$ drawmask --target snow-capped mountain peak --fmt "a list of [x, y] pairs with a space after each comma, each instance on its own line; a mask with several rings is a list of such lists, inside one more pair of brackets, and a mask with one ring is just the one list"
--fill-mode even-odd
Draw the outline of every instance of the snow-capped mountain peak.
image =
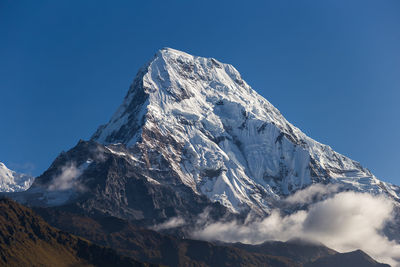
[[399, 200], [400, 192], [398, 187], [379, 181], [376, 177], [358, 163], [334, 151], [329, 147], [311, 139], [287, 121], [276, 108], [248, 85], [241, 77], [240, 73], [231, 65], [222, 63], [212, 58], [197, 57], [174, 49], [164, 48], [156, 53], [153, 59], [139, 71], [122, 104], [107, 124], [100, 127], [91, 139], [95, 141], [108, 145], [121, 143], [128, 147], [130, 156], [147, 169], [150, 177], [161, 177], [168, 172], [169, 179], [158, 179], [158, 183], [184, 184], [198, 194], [207, 196], [210, 200], [219, 202], [234, 212], [238, 213], [250, 209], [259, 213], [269, 213], [271, 201], [279, 199], [311, 184], [318, 183], [338, 183], [353, 190], [375, 193], [385, 193]]
[[15, 192], [24, 191], [28, 189], [31, 185], [33, 182], [34, 178], [31, 176], [24, 174], [18, 173], [7, 168], [5, 164], [1, 162], [0, 163], [0, 192]]

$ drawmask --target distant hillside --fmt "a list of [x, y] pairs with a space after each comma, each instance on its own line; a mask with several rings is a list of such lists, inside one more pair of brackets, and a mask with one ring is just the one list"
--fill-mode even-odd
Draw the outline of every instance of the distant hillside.
[[363, 266], [390, 267], [389, 265], [385, 264], [378, 263], [365, 253], [361, 250], [357, 250], [351, 252], [332, 255], [319, 259], [314, 262], [306, 264], [304, 267], [338, 267], [336, 266], [346, 267]]
[[368, 267], [387, 267], [388, 265], [378, 263], [363, 252], [339, 253], [323, 245], [297, 240], [286, 242], [271, 241], [258, 245], [219, 243], [208, 242], [188, 239], [183, 239], [173, 236], [163, 234], [150, 230], [138, 227], [124, 220], [112, 217], [78, 215], [58, 208], [36, 208], [35, 211], [51, 224], [59, 228], [84, 237], [98, 244], [111, 247], [121, 254], [132, 257], [141, 261], [173, 266], [208, 266], [212, 267], [235, 266], [287, 266], [308, 267], [325, 266], [324, 263], [340, 262], [354, 265], [335, 265], [339, 266]]
[[137, 227], [124, 220], [113, 217], [103, 217], [99, 216], [91, 217], [76, 214], [60, 210], [59, 208], [36, 208], [35, 211], [39, 213], [43, 218], [53, 225], [59, 228], [84, 237], [98, 244], [111, 247], [116, 250], [121, 254], [132, 257], [141, 261], [165, 265], [173, 267], [178, 266], [184, 267], [189, 266], [207, 266], [214, 267], [233, 266], [231, 267], [265, 266], [300, 267], [301, 265], [288, 258], [267, 254], [269, 253], [254, 253], [228, 245], [221, 245], [210, 242], [179, 238], [154, 231]]

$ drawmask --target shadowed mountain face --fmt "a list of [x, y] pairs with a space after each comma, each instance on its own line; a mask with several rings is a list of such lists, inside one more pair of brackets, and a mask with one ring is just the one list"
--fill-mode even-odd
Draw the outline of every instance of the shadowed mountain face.
[[47, 224], [43, 219], [35, 214], [29, 209], [8, 199], [0, 199], [0, 266], [110, 266], [114, 264], [117, 266], [150, 266], [150, 265], [138, 262], [130, 258], [118, 255], [114, 250], [98, 246], [86, 240], [56, 229]]
[[[174, 184], [173, 176], [168, 176], [170, 172], [164, 172], [165, 176], [151, 176], [145, 166], [137, 166], [124, 145], [104, 146], [93, 141], [80, 141], [74, 148], [67, 152], [60, 153], [48, 170], [38, 177], [30, 189], [24, 192], [8, 195], [20, 202], [34, 206], [57, 206], [88, 214], [102, 214], [127, 219], [143, 225], [150, 225], [164, 221], [169, 218], [179, 216], [186, 218], [188, 222], [193, 221], [207, 208], [210, 220], [231, 216], [227, 209], [218, 202], [214, 203], [204, 196], [197, 194], [187, 187], [178, 182]], [[170, 180], [168, 184], [156, 181]]]

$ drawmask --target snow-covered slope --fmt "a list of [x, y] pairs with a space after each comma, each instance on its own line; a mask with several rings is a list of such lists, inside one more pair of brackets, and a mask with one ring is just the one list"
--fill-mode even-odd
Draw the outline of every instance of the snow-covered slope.
[[[314, 183], [338, 183], [349, 189], [377, 194], [384, 193], [396, 199], [400, 197], [400, 188], [380, 181], [369, 171], [356, 162], [334, 151], [329, 147], [311, 139], [286, 120], [276, 108], [248, 85], [234, 67], [211, 58], [196, 57], [170, 48], [166, 48], [157, 52], [154, 58], [140, 70], [122, 104], [107, 124], [100, 127], [91, 139], [104, 144], [114, 150], [108, 145], [122, 143], [128, 147], [133, 164], [143, 165], [153, 174], [158, 173], [161, 178], [163, 172], [172, 171], [179, 180], [198, 194], [206, 195], [211, 201], [218, 201], [235, 213], [239, 213], [250, 209], [261, 214], [270, 212], [272, 202]], [[173, 183], [166, 179], [157, 179], [157, 183]]]
[[0, 162], [0, 192], [15, 192], [24, 191], [28, 189], [31, 185], [34, 179], [33, 177], [25, 174], [21, 174], [11, 170], [7, 168], [4, 164]]

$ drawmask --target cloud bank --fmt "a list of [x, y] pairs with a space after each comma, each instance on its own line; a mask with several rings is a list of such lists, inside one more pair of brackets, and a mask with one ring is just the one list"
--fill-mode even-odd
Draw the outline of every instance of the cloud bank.
[[[292, 238], [302, 238], [322, 243], [340, 252], [346, 252], [361, 249], [377, 260], [395, 266], [400, 266], [400, 245], [383, 235], [382, 231], [386, 223], [393, 220], [393, 202], [385, 197], [353, 192], [341, 192], [309, 206], [308, 210], [301, 210], [288, 216], [282, 216], [277, 209], [267, 218], [246, 224], [241, 224], [235, 221], [229, 222], [218, 222], [209, 224], [193, 233], [194, 238], [209, 240], [219, 240], [227, 242], [240, 242], [254, 244], [262, 243], [267, 240], [275, 240], [286, 241]], [[288, 201], [292, 203], [305, 203], [311, 200], [314, 196], [328, 192], [337, 192], [334, 187], [315, 187], [306, 189], [293, 195]]]

